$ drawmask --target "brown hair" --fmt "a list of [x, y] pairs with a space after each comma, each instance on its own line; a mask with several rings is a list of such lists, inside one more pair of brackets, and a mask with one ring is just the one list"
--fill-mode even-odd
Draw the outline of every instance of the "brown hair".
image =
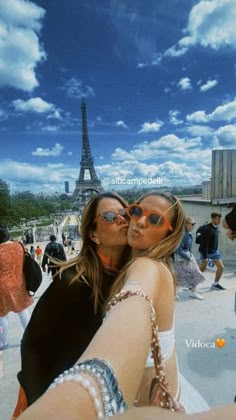
[[[80, 231], [82, 239], [82, 247], [79, 255], [67, 261], [58, 263], [60, 267], [59, 276], [61, 277], [62, 272], [68, 268], [75, 267], [76, 273], [72, 280], [72, 282], [76, 280], [84, 282], [92, 288], [94, 299], [94, 309], [96, 314], [99, 305], [102, 305], [104, 301], [102, 290], [102, 286], [104, 275], [104, 268], [99, 257], [98, 256], [96, 250], [96, 244], [90, 239], [90, 232], [96, 228], [96, 221], [95, 223], [97, 207], [100, 201], [105, 198], [117, 199], [124, 208], [128, 207], [126, 201], [116, 193], [106, 192], [97, 195], [90, 200], [83, 212]], [[120, 266], [123, 266], [127, 261], [130, 254], [128, 244], [124, 249], [120, 262]]]
[[125, 282], [127, 274], [128, 269], [132, 263], [135, 259], [141, 256], [145, 256], [155, 260], [160, 260], [166, 264], [170, 270], [173, 276], [174, 282], [176, 279], [175, 274], [172, 265], [172, 257], [180, 242], [181, 241], [185, 224], [185, 215], [183, 207], [178, 198], [171, 194], [159, 193], [155, 192], [151, 192], [141, 196], [141, 197], [134, 202], [140, 204], [146, 197], [151, 196], [157, 196], [162, 197], [169, 201], [172, 207], [173, 215], [172, 214], [171, 224], [173, 228], [172, 232], [169, 231], [165, 237], [151, 247], [145, 250], [137, 257], [128, 262], [116, 280], [111, 289], [110, 297], [109, 297], [108, 301], [117, 293], [121, 290]]

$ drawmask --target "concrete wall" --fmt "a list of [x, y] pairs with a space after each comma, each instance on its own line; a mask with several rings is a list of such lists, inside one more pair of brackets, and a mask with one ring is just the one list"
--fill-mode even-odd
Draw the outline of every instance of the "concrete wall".
[[209, 200], [211, 200], [211, 181], [204, 181], [202, 184], [202, 199]]
[[[194, 239], [193, 252], [196, 258], [198, 251], [199, 246], [195, 244], [195, 234], [198, 227], [207, 221], [210, 222], [211, 220], [210, 214], [213, 212], [218, 212], [222, 214], [222, 221], [226, 214], [230, 211], [230, 208], [225, 205], [213, 205], [209, 202], [205, 202], [183, 199], [181, 201], [183, 205], [185, 210], [186, 216], [192, 216], [196, 219], [196, 224], [192, 234]], [[230, 261], [234, 260], [236, 265], [236, 240], [234, 241], [229, 240], [226, 234], [227, 231], [220, 225], [219, 245], [219, 249], [223, 255], [223, 259]]]

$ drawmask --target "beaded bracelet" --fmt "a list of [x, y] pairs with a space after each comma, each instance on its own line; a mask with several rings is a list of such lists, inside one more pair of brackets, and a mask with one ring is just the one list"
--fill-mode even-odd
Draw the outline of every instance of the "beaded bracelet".
[[[119, 388], [118, 383], [112, 368], [103, 360], [96, 358], [82, 362], [59, 375], [50, 386], [49, 389], [53, 388], [59, 384], [71, 381], [81, 384], [90, 394], [93, 400], [98, 419], [99, 418], [107, 418], [104, 416], [111, 416], [125, 411], [128, 407], [124, 400], [123, 395]], [[103, 407], [98, 398], [96, 390], [91, 384], [89, 380], [86, 379], [87, 383], [82, 383], [83, 374], [90, 375], [95, 381], [99, 389], [101, 399], [103, 403]], [[95, 392], [90, 390], [94, 388]]]
[[83, 375], [78, 371], [80, 371], [76, 365], [58, 376], [53, 382], [50, 386], [48, 390], [50, 390], [54, 388], [58, 385], [63, 383], [72, 381], [73, 382], [80, 384], [89, 394], [93, 402], [94, 408], [98, 419], [105, 419], [105, 415], [103, 407], [99, 399], [97, 392], [95, 388], [88, 379], [83, 377]]

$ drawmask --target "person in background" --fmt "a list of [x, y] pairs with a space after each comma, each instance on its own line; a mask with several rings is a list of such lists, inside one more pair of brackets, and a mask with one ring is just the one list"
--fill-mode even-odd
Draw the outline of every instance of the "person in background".
[[57, 267], [60, 271], [51, 284], [40, 298], [35, 307], [29, 324], [22, 339], [21, 348], [21, 370], [18, 374], [18, 379], [21, 385], [17, 405], [12, 418], [17, 418], [21, 412], [39, 398], [46, 390], [55, 377], [73, 365], [78, 359], [87, 347], [103, 320], [103, 305], [109, 294], [111, 287], [121, 268], [127, 261], [130, 255], [127, 243], [128, 217], [126, 211], [127, 203], [118, 195], [114, 193], [103, 193], [94, 197], [88, 204], [83, 213], [81, 228], [81, 232], [83, 240], [80, 255], [65, 262], [58, 263]]
[[31, 245], [30, 248], [30, 252], [31, 258], [35, 259], [35, 249], [33, 245]]
[[35, 252], [36, 256], [36, 259], [39, 265], [40, 264], [41, 266], [42, 256], [42, 248], [38, 245], [36, 248]]
[[8, 348], [8, 343], [7, 339], [8, 333], [8, 316], [9, 312], [13, 312], [17, 313], [20, 319], [23, 329], [25, 329], [30, 319], [30, 314], [27, 308], [33, 303], [33, 300], [26, 291], [25, 282], [23, 271], [24, 253], [23, 248], [19, 242], [9, 240], [9, 232], [7, 227], [3, 225], [0, 225], [0, 350], [4, 350]]
[[64, 246], [66, 241], [66, 236], [64, 232], [62, 232], [62, 242]]
[[56, 261], [66, 261], [66, 257], [63, 245], [60, 243], [56, 241], [56, 236], [51, 234], [50, 238], [50, 242], [46, 245], [42, 261], [42, 268], [45, 273], [46, 271], [45, 265], [46, 266], [47, 264], [48, 268], [48, 273], [51, 272], [53, 278], [57, 271]]
[[216, 266], [216, 270], [214, 283], [211, 285], [211, 289], [221, 291], [226, 289], [219, 283], [224, 271], [224, 267], [221, 254], [218, 249], [218, 241], [219, 231], [218, 226], [220, 226], [222, 214], [214, 212], [211, 215], [211, 223], [208, 224], [202, 233], [201, 240], [199, 248], [200, 256], [200, 262], [199, 267], [202, 273], [207, 269], [208, 259], [212, 259]]
[[191, 297], [199, 300], [203, 300], [204, 298], [201, 294], [197, 292], [196, 287], [197, 289], [198, 284], [205, 280], [203, 275], [199, 268], [196, 260], [192, 253], [192, 244], [193, 242], [192, 231], [196, 223], [193, 217], [186, 217], [185, 224], [185, 231], [181, 242], [175, 254], [174, 263], [174, 268], [177, 279], [178, 284], [183, 287], [187, 287], [190, 291], [190, 295]]

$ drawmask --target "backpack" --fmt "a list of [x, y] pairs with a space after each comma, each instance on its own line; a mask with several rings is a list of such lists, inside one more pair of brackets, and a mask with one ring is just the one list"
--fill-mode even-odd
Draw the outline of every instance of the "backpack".
[[203, 233], [210, 224], [211, 223], [206, 222], [198, 228], [196, 232], [196, 237], [195, 242], [196, 244], [200, 244], [201, 242], [202, 235]]
[[52, 258], [57, 259], [61, 259], [61, 251], [60, 247], [58, 243], [54, 243], [50, 244], [50, 249], [49, 254]]
[[23, 244], [19, 244], [22, 246], [24, 253], [24, 258], [23, 269], [25, 280], [26, 290], [29, 292], [35, 293], [41, 284], [42, 282], [42, 273], [41, 269], [39, 265], [24, 248]]

